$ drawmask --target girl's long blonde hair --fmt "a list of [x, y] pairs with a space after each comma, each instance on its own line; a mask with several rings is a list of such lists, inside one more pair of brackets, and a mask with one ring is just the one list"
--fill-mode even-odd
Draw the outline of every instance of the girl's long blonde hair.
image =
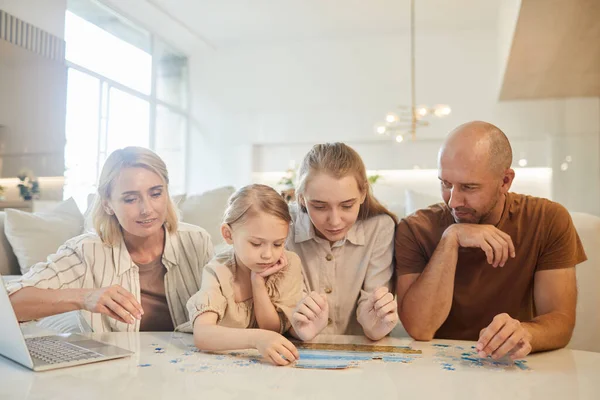
[[227, 207], [224, 213], [223, 223], [230, 225], [242, 223], [252, 216], [261, 211], [279, 218], [283, 220], [289, 224], [292, 220], [287, 204], [281, 195], [270, 186], [259, 184], [252, 184], [239, 189], [229, 197]]
[[307, 211], [301, 200], [311, 176], [322, 171], [338, 179], [342, 178], [349, 175], [353, 175], [357, 181], [358, 187], [361, 193], [366, 193], [365, 200], [361, 205], [359, 210], [358, 219], [363, 220], [379, 215], [384, 214], [389, 215], [397, 224], [398, 218], [375, 198], [372, 193], [372, 189], [368, 181], [365, 166], [360, 156], [355, 150], [343, 143], [338, 142], [334, 143], [317, 144], [312, 148], [303, 159], [298, 171], [298, 178], [296, 186], [296, 198], [303, 213]]
[[115, 215], [108, 214], [103, 206], [102, 202], [110, 200], [115, 181], [123, 169], [134, 167], [144, 168], [157, 174], [163, 181], [167, 198], [167, 214], [165, 224], [166, 229], [170, 233], [176, 232], [178, 228], [178, 220], [175, 206], [170, 197], [168, 189], [169, 180], [167, 168], [163, 160], [155, 153], [148, 149], [140, 147], [127, 147], [115, 151], [108, 157], [102, 169], [98, 185], [98, 191], [92, 211], [93, 224], [96, 232], [104, 243], [111, 246], [117, 245], [122, 237], [121, 227]]

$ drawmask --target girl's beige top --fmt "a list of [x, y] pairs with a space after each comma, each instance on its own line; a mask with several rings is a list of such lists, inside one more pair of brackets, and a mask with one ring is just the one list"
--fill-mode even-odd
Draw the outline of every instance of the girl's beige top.
[[[215, 312], [218, 316], [218, 325], [234, 328], [258, 328], [253, 307], [253, 298], [240, 302], [236, 302], [233, 287], [237, 266], [232, 247], [222, 253], [214, 257], [212, 261], [204, 267], [200, 291], [191, 297], [187, 304], [190, 320], [192, 327], [195, 318], [206, 312]], [[288, 265], [276, 273], [267, 277], [265, 281], [267, 292], [280, 317], [280, 333], [286, 332], [291, 326], [290, 321], [294, 308], [302, 298], [302, 268], [300, 258], [294, 253], [286, 250]]]
[[359, 305], [368, 299], [369, 295], [378, 288], [384, 286], [392, 290], [394, 240], [395, 224], [392, 218], [385, 214], [358, 221], [351, 228], [344, 239], [332, 244], [327, 240], [317, 236], [313, 225], [307, 213], [298, 209], [295, 203], [290, 206], [293, 221], [285, 247], [297, 253], [302, 261], [306, 292], [314, 291], [327, 296], [329, 307], [329, 325], [320, 333], [325, 334], [343, 334], [364, 335], [363, 330], [358, 321]]

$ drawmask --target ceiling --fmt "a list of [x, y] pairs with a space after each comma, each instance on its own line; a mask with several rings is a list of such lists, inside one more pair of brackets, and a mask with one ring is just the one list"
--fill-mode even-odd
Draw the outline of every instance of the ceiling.
[[500, 96], [502, 100], [600, 96], [600, 0], [522, 0], [521, 8], [504, 77]]
[[[229, 1], [199, 0], [144, 0], [184, 25], [213, 47], [254, 42], [284, 42], [314, 39], [340, 38], [373, 35], [391, 34], [405, 31], [409, 28], [410, 16], [410, 0], [375, 0], [371, 1], [357, 0], [291, 0], [287, 1], [265, 0], [248, 1], [236, 0]], [[498, 5], [502, 0], [456, 0], [452, 1], [432, 0], [416, 0], [416, 18], [417, 30], [428, 31], [492, 28], [496, 27]]]

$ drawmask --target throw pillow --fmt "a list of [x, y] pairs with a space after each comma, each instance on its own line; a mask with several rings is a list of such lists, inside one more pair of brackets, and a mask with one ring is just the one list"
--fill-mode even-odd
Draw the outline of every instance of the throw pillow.
[[21, 273], [25, 274], [32, 265], [46, 260], [48, 256], [56, 252], [59, 247], [67, 240], [83, 233], [83, 217], [75, 201], [71, 198], [57, 205], [54, 210], [45, 212], [31, 213], [10, 209], [6, 209], [5, 232], [6, 236], [18, 260]]
[[180, 206], [181, 216], [183, 222], [199, 226], [205, 229], [209, 234], [215, 247], [223, 241], [220, 231], [223, 215], [226, 208], [228, 199], [235, 191], [234, 187], [228, 186], [208, 191], [198, 195], [188, 195], [185, 200]]

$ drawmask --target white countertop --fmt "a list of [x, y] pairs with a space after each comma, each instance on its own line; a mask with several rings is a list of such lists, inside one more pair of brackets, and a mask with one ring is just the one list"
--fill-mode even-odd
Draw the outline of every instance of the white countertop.
[[[520, 365], [494, 365], [490, 360], [473, 360], [471, 347], [475, 343], [454, 341], [413, 342], [409, 339], [386, 338], [378, 344], [408, 346], [422, 350], [422, 355], [402, 355], [395, 361], [359, 361], [356, 367], [342, 370], [318, 370], [289, 367], [276, 367], [256, 360], [257, 353], [250, 351], [235, 355], [208, 354], [195, 351], [191, 335], [176, 333], [112, 333], [91, 335], [96, 339], [135, 351], [132, 357], [52, 371], [35, 373], [0, 356], [0, 399], [212, 399], [362, 399], [501, 399], [600, 399], [600, 353], [585, 352], [564, 349], [530, 356]], [[319, 337], [318, 342], [368, 343], [367, 338], [350, 336]]]

